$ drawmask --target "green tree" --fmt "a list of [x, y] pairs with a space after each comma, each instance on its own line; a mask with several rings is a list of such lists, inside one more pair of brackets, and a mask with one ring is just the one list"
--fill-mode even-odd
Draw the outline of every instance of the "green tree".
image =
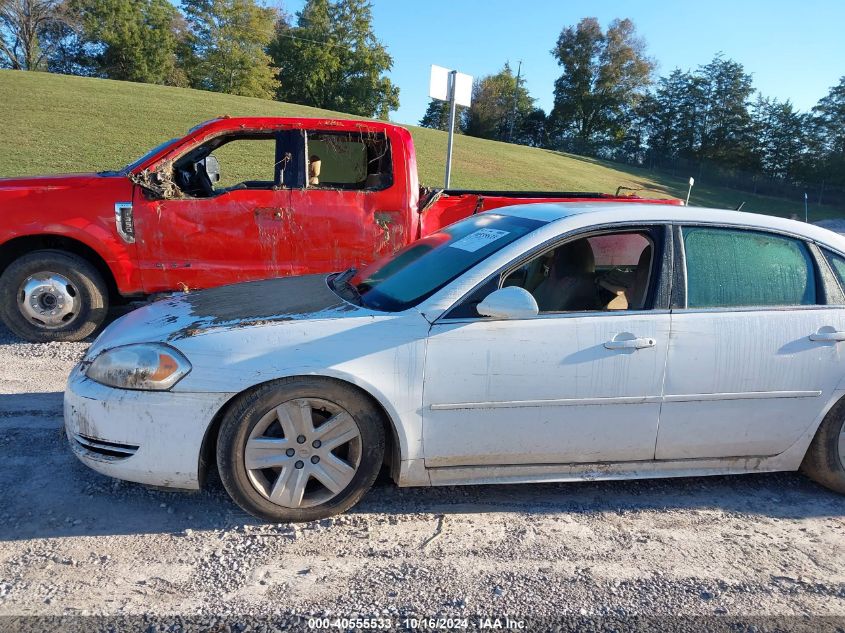
[[520, 81], [517, 86], [517, 79], [507, 62], [501, 71], [493, 75], [489, 75], [476, 80], [473, 87], [472, 102], [464, 117], [464, 130], [467, 135], [503, 141], [513, 140], [517, 143], [522, 135], [524, 121], [535, 112], [534, 101]]
[[676, 68], [669, 76], [659, 78], [654, 94], [649, 94], [641, 101], [640, 108], [644, 127], [647, 131], [649, 148], [659, 163], [667, 159], [674, 159], [685, 154], [689, 156], [696, 145], [697, 98], [695, 98], [694, 79], [691, 74], [683, 72]]
[[821, 179], [830, 184], [845, 186], [845, 76], [843, 76], [824, 98], [812, 109], [810, 121], [808, 123], [812, 166], [815, 180]]
[[762, 172], [769, 176], [786, 180], [793, 180], [799, 172], [806, 146], [806, 116], [796, 111], [790, 101], [779, 102], [775, 99], [764, 98], [760, 94], [753, 108], [756, 146], [754, 151], [759, 158]]
[[253, 0], [183, 0], [183, 7], [189, 30], [187, 45], [182, 53], [184, 66], [193, 87], [213, 91], [253, 97], [272, 98], [278, 86], [277, 70], [266, 50], [274, 36], [274, 28], [279, 16], [276, 10], [260, 6]]
[[520, 144], [536, 147], [546, 147], [547, 143], [547, 117], [545, 111], [540, 108], [533, 108], [528, 114], [523, 113], [518, 122], [513, 141]]
[[56, 0], [0, 0], [0, 68], [9, 68], [17, 70], [46, 70], [49, 56], [59, 40], [53, 36], [57, 30], [65, 30], [68, 21], [61, 4]]
[[754, 151], [754, 128], [750, 110], [750, 98], [754, 91], [751, 76], [745, 73], [740, 63], [724, 58], [718, 53], [710, 63], [699, 68], [697, 74], [704, 84], [701, 97], [703, 112], [700, 129], [699, 158], [725, 166], [747, 169], [755, 169], [759, 166]]
[[630, 112], [642, 99], [651, 80], [654, 64], [645, 54], [645, 42], [637, 36], [634, 23], [630, 19], [614, 20], [604, 33], [596, 18], [584, 18], [577, 25], [564, 28], [552, 53], [564, 71], [555, 83], [554, 106], [550, 118], [550, 125], [559, 145], [585, 152], [593, 152], [625, 135], [625, 126], [630, 120]]
[[157, 84], [186, 85], [187, 79], [177, 64], [176, 54], [183, 27], [183, 20], [178, 10], [167, 0], [68, 0], [68, 10], [80, 27], [75, 34], [77, 39], [73, 61], [80, 73], [113, 79]]
[[[439, 130], [448, 131], [449, 113], [449, 103], [435, 99], [431, 99], [425, 113], [419, 123], [420, 126]], [[454, 129], [457, 134], [463, 133], [462, 124], [463, 119], [466, 108], [462, 106], [456, 106], [455, 124]]]
[[757, 126], [750, 110], [750, 96], [754, 91], [750, 76], [745, 73], [741, 64], [717, 55], [712, 61], [693, 72], [684, 72], [678, 69], [658, 81], [654, 92], [643, 99], [638, 110], [643, 116], [642, 120], [648, 148], [648, 161], [652, 164], [671, 164], [680, 159], [699, 163], [703, 161], [731, 169], [759, 170], [762, 148], [756, 137]]
[[392, 58], [373, 33], [371, 4], [366, 0], [307, 0], [303, 9], [297, 13], [295, 26], [282, 19], [278, 23], [275, 38], [268, 49], [279, 70], [280, 86], [276, 94], [279, 100], [370, 117], [388, 118], [389, 112], [399, 107], [399, 89], [383, 74], [392, 68]]

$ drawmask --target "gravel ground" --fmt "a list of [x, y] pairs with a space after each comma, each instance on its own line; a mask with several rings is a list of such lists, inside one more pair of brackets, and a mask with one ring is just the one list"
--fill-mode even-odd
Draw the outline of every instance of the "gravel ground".
[[[391, 628], [412, 630], [429, 624], [404, 620], [406, 616], [458, 618], [451, 623], [477, 629], [486, 617], [507, 616], [527, 630], [551, 629], [556, 623], [569, 630], [640, 628], [689, 630], [724, 626], [723, 630], [845, 630], [845, 499], [795, 474], [630, 482], [400, 489], [382, 480], [352, 512], [334, 519], [302, 525], [263, 525], [233, 506], [216, 480], [201, 493], [166, 492], [106, 478], [83, 467], [70, 453], [61, 426], [61, 394], [67, 374], [88, 344], [24, 344], [0, 328], [0, 626], [0, 630], [244, 630], [285, 629], [308, 630], [307, 615], [334, 617], [371, 616], [391, 620]], [[69, 619], [16, 619], [12, 616], [76, 616]]]

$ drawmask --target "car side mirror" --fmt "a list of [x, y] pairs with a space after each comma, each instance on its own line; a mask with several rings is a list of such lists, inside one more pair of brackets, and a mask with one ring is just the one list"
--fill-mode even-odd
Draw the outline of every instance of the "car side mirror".
[[535, 316], [539, 313], [538, 305], [532, 294], [519, 286], [508, 286], [494, 291], [478, 304], [476, 309], [479, 315], [503, 319], [517, 319]]
[[219, 182], [221, 177], [219, 160], [213, 155], [208, 155], [203, 161], [206, 172], [212, 184]]

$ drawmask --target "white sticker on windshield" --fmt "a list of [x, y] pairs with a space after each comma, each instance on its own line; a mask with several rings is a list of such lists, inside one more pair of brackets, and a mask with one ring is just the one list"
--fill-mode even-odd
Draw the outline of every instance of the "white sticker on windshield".
[[474, 252], [495, 241], [508, 234], [507, 231], [486, 228], [478, 230], [454, 242], [450, 247], [457, 248], [469, 252]]

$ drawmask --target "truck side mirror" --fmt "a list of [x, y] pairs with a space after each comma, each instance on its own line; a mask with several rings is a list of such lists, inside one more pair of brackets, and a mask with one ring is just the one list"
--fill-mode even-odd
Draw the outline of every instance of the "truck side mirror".
[[210, 154], [203, 161], [206, 172], [212, 184], [219, 182], [221, 177], [219, 160], [214, 155]]
[[536, 316], [539, 312], [538, 304], [532, 294], [519, 286], [508, 286], [494, 291], [478, 304], [476, 309], [479, 315], [503, 319], [518, 319]]

